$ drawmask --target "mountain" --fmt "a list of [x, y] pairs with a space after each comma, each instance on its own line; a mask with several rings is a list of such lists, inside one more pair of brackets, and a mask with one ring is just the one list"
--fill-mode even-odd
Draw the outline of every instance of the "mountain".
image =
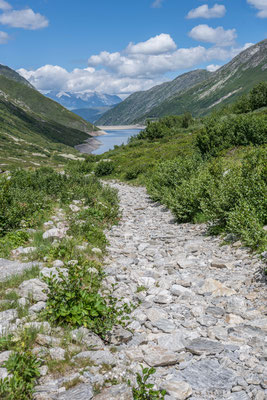
[[[169, 97], [161, 98], [157, 89], [163, 87], [163, 85], [157, 86], [145, 92], [138, 92], [132, 95], [112, 110], [103, 115], [97, 123], [100, 125], [110, 124], [139, 123], [144, 121], [149, 118], [158, 118], [167, 115], [178, 115], [188, 111], [192, 112], [194, 116], [203, 115], [224, 104], [232, 103], [238, 97], [247, 92], [258, 83], [267, 80], [267, 38], [243, 51], [231, 61], [216, 71], [206, 75], [202, 81], [190, 83], [190, 73], [182, 75], [171, 82], [166, 86], [166, 90], [170, 90], [174, 81], [180, 78], [182, 80], [188, 77], [189, 85], [184, 85], [182, 89], [176, 92], [169, 92]], [[148, 103], [153, 101], [151, 97], [158, 103], [151, 107], [147, 107], [142, 101], [143, 112], [140, 112], [140, 108], [138, 103], [142, 98], [142, 93]], [[137, 108], [138, 112], [134, 112]]]
[[97, 122], [100, 125], [118, 125], [131, 124], [136, 120], [138, 120], [145, 114], [165, 100], [176, 94], [181, 92], [207, 79], [212, 73], [205, 70], [199, 70], [192, 71], [179, 76], [171, 82], [167, 82], [156, 86], [146, 91], [137, 92], [131, 95], [113, 109], [104, 114]]
[[45, 95], [51, 99], [58, 102], [65, 107], [70, 110], [79, 109], [100, 107], [104, 107], [114, 105], [119, 103], [122, 101], [121, 98], [115, 95], [103, 94], [96, 92], [65, 92], [63, 91], [59, 92], [51, 91], [45, 94]]
[[65, 153], [65, 156], [75, 157], [78, 153], [72, 148], [88, 139], [89, 135], [93, 135], [97, 134], [96, 129], [94, 126], [52, 100], [44, 96], [40, 93], [14, 71], [6, 67], [1, 67], [0, 80], [0, 168], [11, 160], [15, 162], [27, 162], [35, 164], [38, 159], [51, 158], [56, 157], [61, 153]]
[[92, 108], [88, 108], [74, 109], [71, 111], [80, 116], [87, 121], [88, 121], [94, 124], [97, 120], [101, 118], [104, 114], [115, 106], [114, 104], [114, 106], [98, 107]]
[[262, 81], [267, 81], [267, 39], [256, 44], [250, 47], [239, 54], [231, 61], [213, 73], [211, 77], [205, 81], [180, 94], [174, 96], [163, 102], [141, 117], [144, 119], [151, 117], [159, 117], [167, 115], [181, 114], [186, 111], [190, 111], [195, 115], [205, 115], [217, 107], [231, 103], [237, 99], [241, 95], [246, 93], [258, 83]]
[[0, 64], [0, 75], [4, 76], [17, 82], [23, 83], [25, 85], [31, 88], [34, 88], [28, 81], [15, 71], [8, 67]]

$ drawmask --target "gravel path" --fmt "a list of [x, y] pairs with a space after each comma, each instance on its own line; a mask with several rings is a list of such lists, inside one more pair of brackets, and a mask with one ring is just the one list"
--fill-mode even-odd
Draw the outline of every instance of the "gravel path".
[[142, 361], [157, 368], [154, 378], [159, 387], [166, 389], [169, 394], [166, 398], [175, 399], [209, 400], [214, 399], [244, 400], [249, 399], [264, 400], [267, 396], [266, 339], [267, 324], [266, 309], [266, 285], [256, 278], [261, 267], [258, 257], [253, 257], [237, 243], [233, 246], [222, 245], [219, 238], [206, 236], [204, 225], [178, 224], [174, 223], [171, 213], [163, 207], [151, 202], [144, 189], [113, 182], [111, 186], [118, 189], [123, 217], [118, 226], [113, 227], [107, 234], [110, 245], [108, 249], [109, 255], [106, 260], [109, 283], [118, 282], [117, 294], [123, 295], [130, 300], [137, 299], [143, 301], [134, 313], [135, 319], [130, 326], [135, 332], [133, 339], [125, 346], [125, 354], [132, 362], [132, 369]]
[[[71, 370], [56, 376], [43, 364], [34, 399], [38, 400], [132, 400], [131, 388], [126, 385], [128, 379], [136, 386], [136, 373], [140, 371], [140, 364], [157, 368], [151, 379], [157, 389], [164, 389], [168, 392], [164, 400], [263, 400], [267, 398], [266, 335], [267, 328], [266, 305], [266, 283], [262, 282], [262, 265], [258, 257], [252, 256], [236, 242], [233, 246], [222, 245], [220, 238], [205, 236], [205, 225], [176, 224], [168, 210], [150, 200], [144, 188], [128, 186], [122, 183], [109, 182], [119, 193], [122, 217], [118, 225], [106, 232], [109, 244], [104, 262], [105, 274], [104, 285], [112, 290], [116, 297], [124, 297], [124, 301], [138, 305], [132, 313], [127, 329], [116, 326], [104, 341], [84, 327], [68, 332], [73, 341], [67, 350], [75, 353], [71, 360]], [[25, 280], [17, 290], [20, 304], [26, 304], [28, 296], [34, 304], [29, 308], [29, 317], [19, 319], [17, 309], [8, 309], [0, 313], [0, 332], [15, 332], [20, 328], [31, 326], [42, 329], [43, 334], [38, 334], [33, 352], [46, 360], [64, 361], [66, 356], [66, 349], [61, 347], [64, 333], [60, 327], [51, 327], [49, 323], [38, 322], [38, 314], [46, 305], [46, 296], [43, 292], [44, 284], [40, 279]], [[58, 234], [58, 240], [66, 235], [67, 222], [64, 213], [57, 213], [46, 225], [46, 236]], [[32, 265], [0, 260], [0, 277], [7, 273], [22, 271]], [[65, 271], [63, 260], [55, 260], [52, 268], [47, 268], [44, 261], [42, 273], [48, 275], [58, 267]], [[7, 377], [7, 370], [1, 366], [9, 356], [9, 352], [0, 352], [0, 378]], [[73, 213], [79, 208], [72, 204]]]

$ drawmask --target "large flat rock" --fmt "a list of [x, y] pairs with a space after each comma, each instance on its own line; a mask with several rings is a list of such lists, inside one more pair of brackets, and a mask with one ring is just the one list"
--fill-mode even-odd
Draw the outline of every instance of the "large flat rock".
[[22, 274], [25, 270], [30, 269], [34, 266], [37, 266], [42, 267], [42, 263], [34, 262], [23, 263], [21, 262], [15, 261], [11, 261], [6, 259], [0, 258], [0, 282], [1, 282], [7, 279], [13, 275], [20, 274]]

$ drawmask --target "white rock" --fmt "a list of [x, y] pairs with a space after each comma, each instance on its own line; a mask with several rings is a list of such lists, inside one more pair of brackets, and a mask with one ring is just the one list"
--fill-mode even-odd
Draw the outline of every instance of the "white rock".
[[54, 228], [47, 230], [43, 235], [43, 239], [54, 238], [61, 238], [61, 239], [65, 237], [67, 232], [68, 228], [64, 228], [60, 229], [56, 228]]
[[52, 360], [61, 361], [65, 359], [65, 350], [59, 347], [55, 347], [57, 348], [52, 348], [49, 350], [49, 354], [50, 354]]
[[30, 279], [32, 280], [25, 281], [19, 286], [18, 291], [20, 296], [25, 298], [32, 297], [33, 300], [38, 302], [39, 301], [46, 301], [47, 299], [47, 295], [44, 291], [48, 289], [48, 287], [45, 283], [38, 279]]
[[64, 262], [60, 260], [55, 260], [52, 264], [54, 268], [59, 268], [64, 267]]
[[192, 389], [190, 385], [187, 382], [183, 381], [179, 381], [169, 380], [171, 381], [166, 381], [161, 385], [161, 389], [165, 389], [167, 393], [171, 396], [172, 396], [177, 400], [185, 400], [189, 397], [190, 397], [192, 393]]

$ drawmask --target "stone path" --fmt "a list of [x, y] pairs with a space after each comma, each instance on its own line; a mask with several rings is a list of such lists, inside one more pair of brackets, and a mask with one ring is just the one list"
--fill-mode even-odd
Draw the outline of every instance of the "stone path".
[[131, 364], [133, 371], [141, 361], [157, 369], [154, 379], [158, 387], [167, 389], [166, 399], [210, 400], [215, 399], [244, 400], [248, 399], [263, 400], [267, 397], [266, 333], [267, 329], [266, 304], [266, 284], [257, 279], [261, 265], [257, 256], [253, 257], [237, 243], [235, 247], [226, 245], [222, 246], [219, 238], [205, 236], [205, 229], [204, 225], [175, 224], [171, 213], [163, 207], [151, 202], [144, 189], [113, 182], [112, 187], [118, 189], [123, 216], [118, 226], [113, 227], [107, 234], [110, 244], [107, 260], [107, 284], [118, 283], [116, 294], [124, 296], [130, 300], [139, 300], [143, 303], [132, 313], [135, 319], [130, 326], [135, 332], [131, 341], [121, 347]]
[[[51, 327], [49, 323], [38, 322], [38, 314], [46, 305], [46, 296], [43, 292], [45, 285], [40, 279], [31, 279], [22, 283], [17, 290], [19, 305], [25, 305], [31, 299], [28, 318], [19, 318], [16, 308], [0, 312], [0, 333], [8, 330], [12, 333], [24, 327], [33, 327], [43, 332], [38, 334], [33, 352], [42, 359], [65, 362], [67, 350], [71, 355], [71, 368], [64, 373], [50, 374], [47, 364], [41, 367], [41, 376], [36, 387], [35, 400], [132, 400], [132, 393], [126, 383], [128, 379], [136, 386], [136, 373], [141, 371], [140, 364], [156, 368], [156, 373], [150, 378], [156, 389], [164, 389], [168, 392], [164, 400], [264, 400], [267, 396], [266, 332], [267, 328], [266, 305], [266, 284], [261, 279], [263, 266], [257, 256], [251, 256], [238, 242], [232, 246], [222, 246], [220, 238], [205, 236], [205, 225], [176, 224], [170, 212], [149, 199], [144, 188], [131, 187], [121, 183], [109, 182], [119, 193], [122, 217], [118, 225], [106, 232], [109, 242], [108, 253], [104, 260], [106, 276], [103, 284], [110, 289], [115, 285], [114, 296], [124, 297], [124, 301], [138, 305], [132, 313], [127, 329], [115, 327], [105, 342], [84, 327], [68, 332], [72, 340], [66, 349], [64, 345], [64, 330], [59, 327]], [[58, 210], [52, 221], [45, 223], [45, 237], [55, 236], [59, 241], [67, 232], [66, 216]], [[0, 275], [8, 271], [19, 272], [32, 265], [0, 260]], [[66, 266], [62, 260], [54, 260], [52, 268], [47, 268], [45, 259], [41, 266], [43, 275], [57, 272], [56, 267], [66, 271]], [[0, 352], [0, 378], [7, 377], [7, 370], [1, 366], [10, 356], [10, 351]], [[74, 201], [70, 209], [76, 213], [79, 209]], [[29, 248], [19, 250], [23, 255]]]

